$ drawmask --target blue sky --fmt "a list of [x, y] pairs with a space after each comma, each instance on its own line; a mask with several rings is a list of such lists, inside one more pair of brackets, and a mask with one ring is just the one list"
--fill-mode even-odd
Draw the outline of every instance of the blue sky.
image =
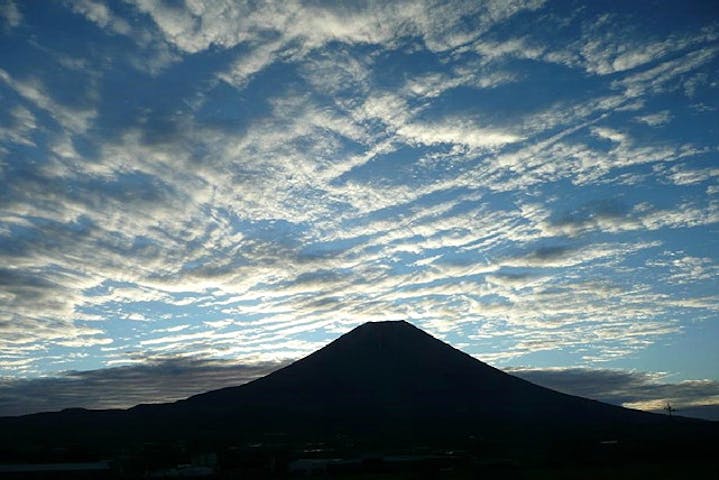
[[[669, 399], [685, 407], [719, 403], [719, 162], [719, 12], [714, 2], [573, 2], [569, 1], [345, 2], [101, 1], [27, 2], [5, 0], [0, 8], [0, 389], [9, 399], [57, 380], [75, 385], [118, 372], [166, 372], [170, 364], [189, 372], [236, 368], [254, 375], [315, 350], [361, 322], [405, 319], [496, 367], [594, 378], [598, 398], [610, 373], [658, 388], [655, 395], [611, 397], [620, 403], [650, 409]], [[239, 380], [223, 373], [210, 384], [187, 383], [180, 389], [142, 391], [127, 401], [163, 401]], [[685, 389], [672, 397], [669, 386]]]

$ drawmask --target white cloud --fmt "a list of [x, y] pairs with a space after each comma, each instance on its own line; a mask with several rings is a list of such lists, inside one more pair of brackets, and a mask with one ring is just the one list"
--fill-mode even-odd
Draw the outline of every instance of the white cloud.
[[719, 168], [715, 168], [693, 169], [684, 164], [678, 164], [664, 169], [657, 169], [658, 173], [664, 175], [672, 183], [676, 185], [693, 185], [705, 182], [719, 176]]
[[628, 139], [627, 135], [612, 129], [604, 127], [592, 127], [591, 130], [593, 134], [601, 138], [606, 139], [619, 144], [627, 143]]
[[129, 24], [123, 19], [114, 14], [104, 3], [97, 2], [90, 0], [73, 1], [70, 5], [75, 12], [85, 16], [89, 20], [95, 23], [101, 28], [107, 28], [117, 34], [128, 35], [131, 29]]
[[[7, 71], [0, 69], [0, 80], [29, 102], [36, 108], [43, 110], [49, 114], [64, 128], [74, 133], [79, 133], [87, 130], [91, 121], [98, 114], [93, 108], [74, 108], [63, 105], [55, 101], [47, 92], [45, 87], [40, 80], [31, 78], [30, 79], [20, 80], [12, 77]], [[95, 93], [90, 90], [88, 96], [93, 97]]]
[[655, 267], [662, 267], [667, 270], [666, 281], [673, 284], [683, 284], [699, 282], [712, 279], [719, 273], [719, 269], [714, 263], [712, 259], [707, 257], [696, 257], [685, 255], [681, 252], [665, 252], [665, 258], [649, 260], [648, 265]]
[[13, 0], [4, 0], [0, 5], [0, 18], [2, 18], [7, 27], [12, 28], [19, 26], [23, 19], [23, 16], [20, 10]]
[[601, 75], [612, 75], [648, 67], [657, 62], [688, 51], [692, 48], [712, 43], [718, 35], [715, 27], [707, 27], [698, 32], [677, 32], [661, 38], [649, 31], [641, 22], [631, 21], [631, 16], [621, 16], [609, 13], [600, 15], [582, 22], [582, 37], [575, 42], [552, 51], [547, 52], [544, 57], [547, 61], [559, 63], [572, 67], [580, 67], [590, 74]]
[[[214, 45], [227, 48], [256, 39], [258, 35], [282, 35], [289, 41], [299, 38], [307, 48], [315, 48], [333, 40], [349, 43], [387, 43], [405, 35], [421, 35], [431, 50], [444, 50], [466, 43], [496, 23], [503, 21], [520, 11], [537, 9], [544, 3], [540, 0], [510, 3], [493, 1], [480, 5], [473, 2], [437, 5], [426, 2], [407, 2], [336, 7], [309, 5], [298, 2], [281, 2], [265, 1], [253, 8], [233, 2], [190, 2], [186, 10], [141, 0], [134, 2], [140, 10], [149, 14], [168, 40], [187, 52], [196, 53]], [[470, 15], [479, 15], [480, 23], [473, 29], [461, 29], [461, 19]]]
[[532, 44], [531, 40], [524, 38], [513, 38], [508, 40], [496, 41], [480, 40], [472, 45], [472, 49], [482, 56], [484, 61], [491, 61], [505, 56], [514, 58], [529, 59], [539, 59], [545, 51], [545, 47], [538, 44]]
[[638, 122], [643, 123], [652, 127], [656, 127], [664, 125], [670, 122], [672, 118], [671, 114], [668, 110], [664, 110], [659, 112], [635, 117], [635, 120]]
[[271, 42], [260, 44], [251, 49], [248, 53], [241, 55], [234, 60], [228, 71], [220, 74], [219, 77], [223, 80], [237, 87], [242, 88], [253, 75], [259, 72], [276, 60], [276, 55], [282, 44], [278, 39]]
[[483, 129], [462, 121], [450, 121], [434, 124], [406, 124], [399, 127], [397, 133], [412, 142], [417, 142], [427, 145], [432, 145], [442, 143], [466, 145], [471, 148], [496, 148], [510, 143], [514, 143], [522, 140], [522, 138], [512, 133], [493, 129]]
[[627, 97], [635, 97], [649, 93], [660, 93], [668, 89], [670, 82], [676, 80], [679, 76], [690, 72], [712, 60], [719, 53], [719, 48], [712, 46], [707, 46], [689, 52], [676, 59], [665, 61], [649, 69], [628, 76], [613, 82], [615, 87], [625, 89]]

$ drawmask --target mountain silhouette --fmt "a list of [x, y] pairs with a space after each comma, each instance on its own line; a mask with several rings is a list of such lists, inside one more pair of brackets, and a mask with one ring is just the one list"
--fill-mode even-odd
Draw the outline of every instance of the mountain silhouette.
[[483, 421], [484, 425], [502, 423], [542, 424], [572, 421], [586, 424], [614, 422], [649, 423], [663, 419], [656, 415], [627, 409], [553, 391], [500, 371], [458, 350], [404, 321], [384, 321], [363, 324], [312, 354], [288, 366], [247, 384], [201, 394], [177, 403], [176, 410], [212, 412], [219, 415], [250, 409], [271, 409], [275, 415], [300, 415], [320, 421], [360, 424], [368, 428], [373, 424], [380, 426], [399, 420], [413, 420], [422, 424], [435, 423], [456, 427], [446, 422], [456, 418], [465, 426], [476, 427], [470, 421]]
[[[232, 424], [249, 436], [261, 432], [317, 440], [343, 435], [359, 438], [381, 438], [389, 442], [440, 442], [450, 438], [501, 438], [520, 434], [527, 442], [549, 438], [610, 438], [632, 436], [665, 428], [668, 420], [665, 416], [620, 407], [553, 391], [500, 371], [458, 350], [404, 321], [386, 321], [363, 324], [312, 354], [264, 377], [241, 386], [226, 388], [194, 396], [171, 405], [140, 406], [130, 410], [154, 421], [165, 417], [168, 424], [180, 418], [195, 435], [204, 430], [207, 437], [217, 437]], [[673, 426], [699, 423], [688, 419], [678, 419]], [[202, 419], [199, 423], [187, 422], [187, 418]]]
[[295, 443], [348, 441], [373, 445], [455, 445], [475, 441], [492, 442], [510, 445], [591, 443], [611, 439], [663, 447], [687, 444], [685, 439], [704, 446], [717, 437], [715, 423], [655, 414], [628, 409], [553, 391], [500, 371], [456, 349], [404, 321], [364, 323], [314, 353], [268, 375], [243, 385], [212, 391], [169, 404], [140, 405], [126, 410], [93, 411], [81, 409], [0, 419], [0, 454], [12, 455], [20, 446], [50, 449], [59, 445], [105, 446], [109, 452], [131, 443], [184, 441], [207, 445], [265, 442], [272, 438]]

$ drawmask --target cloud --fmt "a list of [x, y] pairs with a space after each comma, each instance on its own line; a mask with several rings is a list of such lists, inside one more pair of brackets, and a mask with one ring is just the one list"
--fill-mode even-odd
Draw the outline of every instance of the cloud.
[[71, 4], [72, 9], [76, 12], [84, 16], [96, 24], [101, 28], [110, 30], [118, 34], [126, 35], [130, 33], [131, 28], [127, 21], [116, 15], [104, 3], [87, 0], [81, 0]]
[[719, 168], [691, 168], [684, 164], [677, 164], [667, 168], [657, 168], [656, 171], [665, 176], [667, 180], [676, 185], [692, 185], [709, 181], [716, 177], [719, 177]]
[[220, 74], [219, 78], [234, 86], [240, 88], [244, 87], [252, 76], [261, 71], [276, 60], [277, 53], [284, 45], [278, 40], [272, 42], [261, 44], [253, 48], [247, 53], [235, 59], [228, 70]]
[[452, 74], [434, 72], [417, 76], [409, 80], [405, 88], [411, 96], [426, 98], [432, 98], [437, 97], [449, 90], [460, 87], [472, 87], [482, 89], [490, 89], [516, 80], [515, 76], [511, 72], [490, 70], [479, 65], [470, 64], [466, 66], [456, 68]]
[[246, 365], [224, 360], [206, 360], [186, 358], [166, 358], [146, 359], [141, 364], [96, 370], [66, 372], [59, 376], [26, 380], [0, 380], [0, 416], [19, 415], [43, 411], [55, 411], [67, 408], [90, 408], [94, 409], [117, 408], [127, 408], [142, 403], [161, 403], [175, 401], [189, 396], [224, 387], [241, 385], [271, 372], [284, 365], [280, 363], [263, 363]]
[[663, 35], [647, 27], [637, 16], [648, 14], [636, 12], [620, 15], [613, 12], [597, 12], [589, 18], [578, 15], [568, 19], [558, 26], [559, 30], [575, 27], [581, 29], [580, 38], [573, 42], [555, 45], [554, 49], [547, 49], [542, 57], [545, 61], [558, 63], [573, 68], [581, 68], [591, 75], [608, 76], [634, 71], [649, 67], [659, 61], [686, 53], [692, 49], [711, 43], [717, 38], [716, 24], [700, 29], [676, 29], [671, 34]]
[[397, 129], [397, 133], [413, 142], [417, 142], [428, 145], [432, 145], [441, 143], [466, 145], [473, 148], [492, 148], [519, 141], [522, 138], [509, 132], [503, 132], [498, 130], [478, 128], [458, 122], [451, 122], [444, 123], [438, 123], [426, 125], [416, 124], [404, 125]]
[[603, 139], [606, 139], [619, 144], [625, 143], [628, 141], [628, 137], [624, 134], [615, 130], [607, 128], [599, 127], [592, 127], [591, 130], [593, 134]]
[[[151, 17], [167, 40], [186, 52], [195, 53], [213, 46], [230, 48], [254, 38], [260, 34], [270, 36], [279, 34], [287, 38], [286, 43], [298, 38], [307, 48], [315, 48], [334, 40], [349, 43], [390, 43], [405, 35], [422, 36], [431, 50], [448, 49], [469, 41], [496, 23], [503, 21], [520, 11], [538, 9], [543, 1], [531, 1], [508, 4], [494, 0], [481, 5], [463, 1], [459, 4], [434, 5], [428, 2], [409, 2], [349, 6], [322, 6], [300, 2], [279, 2], [267, 1], [253, 8], [233, 2], [214, 2], [210, 4], [192, 4], [186, 9], [144, 1], [135, 1], [136, 6]], [[462, 28], [461, 19], [473, 15], [481, 19], [474, 29]]]
[[[591, 29], [590, 37], [581, 50], [587, 71], [602, 75], [611, 74], [633, 69], [654, 62], [675, 52], [684, 50], [691, 46], [713, 40], [717, 37], [715, 32], [703, 32], [699, 35], [687, 36], [673, 35], [662, 41], [646, 39], [639, 35], [625, 34], [624, 38], [616, 34], [616, 23], [618, 19], [611, 16], [603, 16]], [[611, 24], [611, 30], [598, 35], [598, 31], [606, 29]]]
[[658, 127], [667, 124], [671, 121], [672, 117], [671, 113], [667, 109], [659, 112], [635, 117], [635, 120], [638, 122], [643, 123], [652, 127]]
[[0, 18], [2, 18], [5, 24], [5, 28], [13, 28], [18, 26], [22, 22], [23, 16], [20, 10], [16, 4], [11, 0], [4, 0], [0, 6]]
[[615, 81], [613, 84], [616, 88], [624, 88], [627, 96], [634, 97], [648, 93], [660, 93], [669, 88], [669, 84], [678, 77], [692, 71], [710, 61], [716, 56], [719, 51], [718, 47], [711, 45], [690, 52], [677, 59], [669, 60], [661, 63], [656, 66]]
[[[5, 70], [0, 69], [0, 80], [36, 108], [43, 110], [52, 116], [61, 127], [75, 133], [83, 132], [89, 128], [89, 122], [98, 114], [95, 110], [89, 107], [81, 106], [68, 106], [57, 102], [49, 94], [45, 85], [39, 79], [31, 78], [21, 80], [13, 77]], [[92, 96], [92, 91], [88, 93]]]
[[650, 231], [666, 228], [683, 228], [716, 223], [719, 219], [719, 213], [718, 206], [713, 203], [706, 205], [680, 204], [675, 208], [658, 209], [647, 203], [640, 203], [629, 209], [625, 207], [618, 209], [601, 205], [585, 205], [573, 211], [552, 219], [550, 212], [544, 211], [536, 213], [537, 220], [548, 237], [565, 235], [574, 236], [585, 234], [593, 231], [616, 232], [646, 230]]
[[683, 284], [699, 282], [714, 278], [719, 272], [711, 258], [703, 257], [694, 257], [685, 255], [681, 255], [681, 252], [665, 252], [664, 258], [649, 261], [649, 265], [663, 267], [669, 270], [666, 280], [673, 284]]
[[631, 408], [661, 412], [668, 401], [677, 410], [677, 414], [705, 418], [714, 419], [719, 402], [719, 382], [712, 380], [688, 380], [676, 383], [669, 383], [664, 380], [666, 374], [609, 369], [565, 368], [542, 369], [517, 367], [508, 369], [509, 372], [526, 380], [566, 393], [594, 399]]

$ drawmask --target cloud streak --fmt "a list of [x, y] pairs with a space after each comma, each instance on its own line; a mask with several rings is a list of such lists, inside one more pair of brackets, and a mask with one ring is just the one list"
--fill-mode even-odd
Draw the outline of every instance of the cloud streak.
[[[142, 403], [172, 402], [196, 394], [215, 389], [243, 384], [272, 372], [286, 364], [274, 362], [247, 365], [230, 361], [165, 357], [153, 359], [142, 364], [88, 371], [67, 371], [60, 376], [27, 380], [3, 380], [0, 384], [0, 416], [15, 415], [82, 407], [91, 409], [126, 408]], [[524, 368], [511, 368], [509, 373], [537, 384], [566, 393], [582, 396], [626, 407], [659, 412], [669, 402], [683, 415], [711, 418], [719, 404], [719, 382], [708, 380], [692, 380], [669, 384], [661, 374], [611, 369], [556, 368], [550, 369]]]
[[562, 392], [595, 399], [605, 402], [643, 410], [661, 412], [668, 402], [682, 415], [693, 416], [702, 410], [696, 407], [704, 407], [704, 416], [699, 418], [715, 419], [716, 411], [719, 407], [719, 382], [711, 380], [688, 380], [677, 383], [670, 383], [663, 379], [666, 375], [632, 371], [572, 368], [538, 369], [515, 368], [510, 370], [512, 374], [533, 382]]
[[142, 364], [98, 370], [66, 372], [61, 376], [28, 380], [4, 380], [0, 382], [0, 415], [18, 415], [46, 411], [55, 411], [67, 408], [90, 408], [94, 409], [127, 408], [143, 403], [159, 403], [176, 401], [192, 395], [219, 388], [243, 384], [272, 372], [283, 365], [275, 363], [248, 365], [238, 365], [229, 361], [174, 358], [158, 358]]

